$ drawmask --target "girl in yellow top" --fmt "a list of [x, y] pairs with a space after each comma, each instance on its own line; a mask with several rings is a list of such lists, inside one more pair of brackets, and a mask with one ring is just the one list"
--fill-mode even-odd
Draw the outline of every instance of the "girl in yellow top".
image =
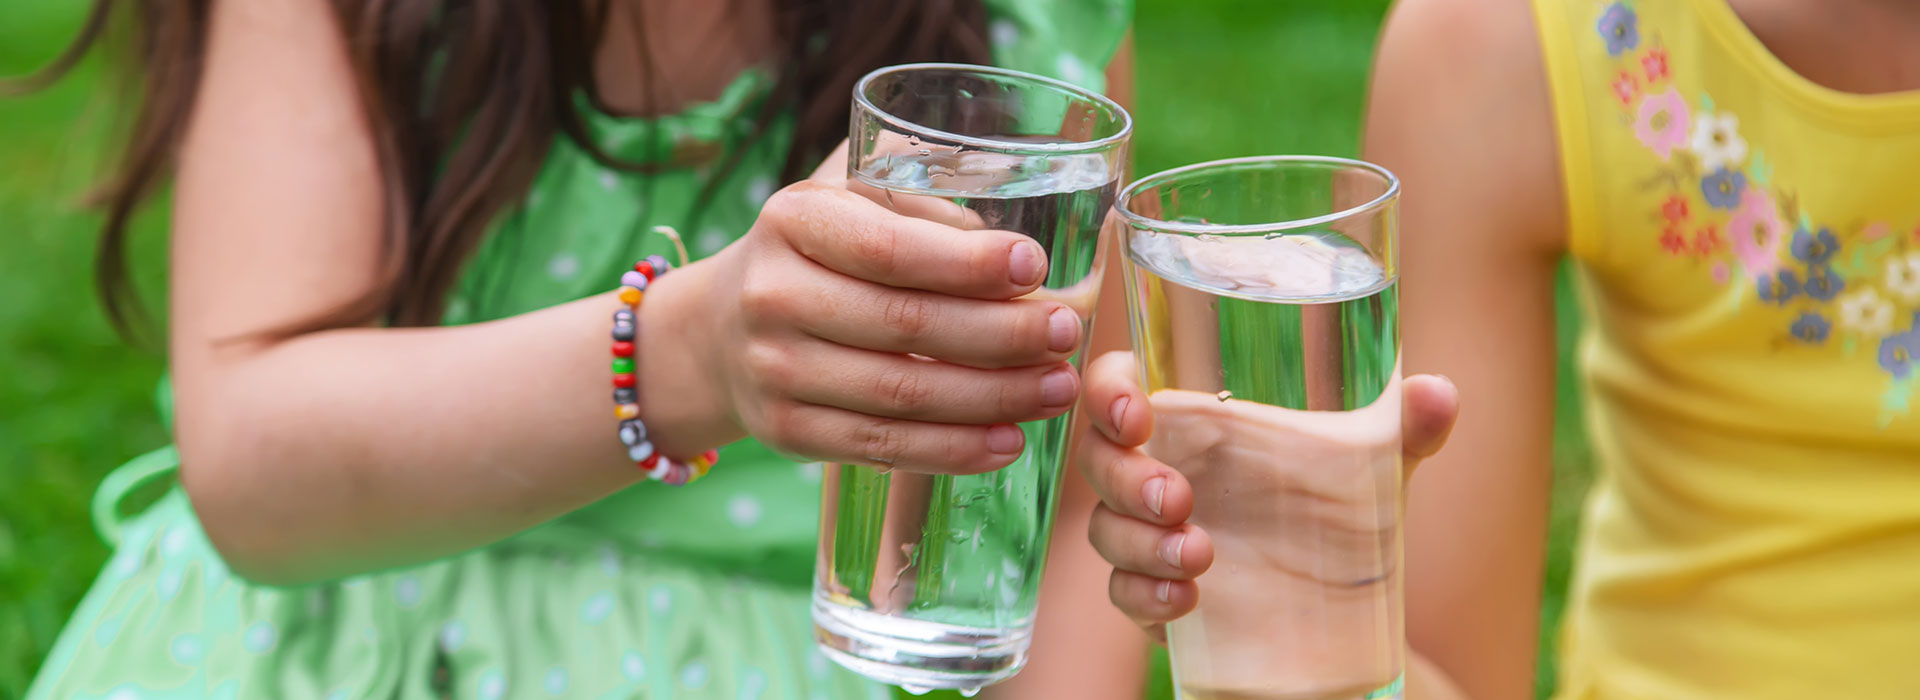
[[[1405, 0], [1388, 25], [1379, 55], [1366, 152], [1404, 178], [1404, 311], [1409, 368], [1446, 372], [1465, 387], [1470, 404], [1446, 453], [1413, 486], [1408, 508], [1409, 698], [1530, 698], [1547, 500], [1554, 365], [1552, 282], [1557, 261], [1572, 255], [1590, 320], [1578, 354], [1600, 474], [1587, 505], [1559, 669], [1563, 700], [1920, 698], [1911, 668], [1920, 644], [1920, 272], [1920, 45], [1920, 3], [1888, 0]], [[1145, 624], [1173, 618], [1193, 603], [1187, 583], [1114, 586], [1115, 602]], [[1141, 519], [1096, 516], [1093, 540], [1114, 562], [1154, 561]], [[1169, 471], [1139, 456], [1120, 469], [1096, 469], [1109, 512], [1140, 513], [1137, 495], [1114, 485]], [[1123, 361], [1090, 369], [1087, 401], [1142, 400], [1128, 383]], [[1121, 564], [1122, 575], [1185, 580], [1205, 569], [1190, 562], [1176, 572]], [[1170, 486], [1155, 512], [1186, 512], [1188, 491]], [[1192, 531], [1178, 523], [1152, 530], [1167, 538]]]

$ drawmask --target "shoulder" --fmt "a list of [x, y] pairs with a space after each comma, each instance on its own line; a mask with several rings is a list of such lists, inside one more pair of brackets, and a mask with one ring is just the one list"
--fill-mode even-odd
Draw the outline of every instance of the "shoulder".
[[1383, 30], [1375, 66], [1366, 133], [1368, 155], [1406, 177], [1410, 201], [1423, 187], [1457, 201], [1500, 204], [1498, 211], [1483, 212], [1504, 230], [1525, 229], [1528, 243], [1557, 250], [1565, 246], [1564, 206], [1552, 101], [1532, 5], [1556, 0], [1403, 0], [1395, 5]]

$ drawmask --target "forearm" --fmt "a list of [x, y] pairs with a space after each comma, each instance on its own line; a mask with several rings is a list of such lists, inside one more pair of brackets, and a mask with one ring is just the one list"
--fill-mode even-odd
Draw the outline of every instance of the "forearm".
[[[643, 478], [615, 437], [609, 350], [613, 297], [602, 295], [499, 321], [469, 326], [409, 329], [348, 329], [314, 333], [260, 347], [186, 351], [177, 362], [183, 479], [212, 540], [240, 571], [269, 582], [298, 583], [431, 559], [495, 541], [597, 500]], [[698, 296], [677, 275], [699, 276], [692, 267], [663, 279], [643, 310], [637, 356], [646, 421], [664, 452], [685, 456], [739, 437], [698, 385], [703, 375], [675, 345], [677, 322], [667, 318], [673, 295]]]

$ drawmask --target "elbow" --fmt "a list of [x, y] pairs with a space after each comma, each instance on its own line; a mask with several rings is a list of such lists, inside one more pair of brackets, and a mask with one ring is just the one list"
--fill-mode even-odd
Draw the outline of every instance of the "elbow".
[[176, 432], [181, 461], [179, 479], [209, 542], [233, 574], [255, 584], [277, 587], [292, 587], [324, 581], [323, 573], [313, 570], [312, 543], [299, 534], [303, 529], [298, 505], [286, 502], [287, 490], [273, 487], [274, 478], [263, 467], [274, 463], [259, 436], [273, 434], [258, 414], [250, 417], [239, 411], [202, 412], [182, 415]]

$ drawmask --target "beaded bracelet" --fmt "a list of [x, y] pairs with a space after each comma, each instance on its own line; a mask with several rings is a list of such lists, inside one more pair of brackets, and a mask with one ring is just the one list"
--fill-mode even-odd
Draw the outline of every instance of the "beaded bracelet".
[[649, 439], [646, 427], [641, 420], [634, 357], [638, 327], [637, 310], [651, 281], [669, 270], [668, 262], [661, 256], [655, 255], [635, 264], [634, 269], [622, 275], [618, 296], [621, 306], [613, 315], [612, 342], [612, 362], [615, 414], [619, 420], [618, 435], [630, 458], [653, 479], [675, 486], [683, 485], [706, 475], [717, 460], [717, 451], [709, 450], [687, 462], [676, 461], [659, 454]]

